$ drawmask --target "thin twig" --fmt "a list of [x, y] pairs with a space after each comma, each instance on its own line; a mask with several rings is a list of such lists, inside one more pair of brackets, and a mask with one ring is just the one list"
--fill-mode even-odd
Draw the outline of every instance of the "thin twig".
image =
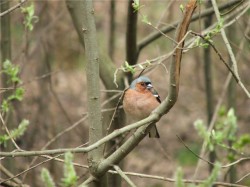
[[[151, 175], [139, 173], [131, 172], [124, 172], [124, 174], [131, 176], [139, 177], [142, 178], [146, 178], [160, 180], [167, 181], [172, 183], [176, 182], [176, 180], [172, 178], [164, 177], [163, 176]], [[217, 185], [218, 185], [230, 187], [246, 187], [248, 186], [236, 184], [223, 182], [215, 182], [212, 184]], [[204, 180], [196, 180], [186, 179], [181, 180], [185, 183], [201, 184], [205, 182]], [[117, 172], [115, 171], [109, 170], [109, 173], [117, 174]]]
[[222, 55], [217, 49], [213, 43], [212, 43], [202, 35], [198, 33], [194, 32], [191, 33], [195, 35], [195, 36], [199, 36], [201, 38], [210, 45], [219, 57], [221, 61], [222, 61], [227, 68], [232, 74], [237, 83], [239, 83], [240, 80], [239, 79], [235, 73], [227, 63], [222, 56]]
[[80, 183], [79, 187], [84, 187], [89, 186], [87, 185], [94, 181], [97, 180], [95, 177], [91, 175], [90, 177], [81, 184]]
[[18, 146], [10, 133], [10, 132], [7, 127], [1, 113], [0, 114], [0, 118], [3, 126], [5, 130], [12, 142], [14, 146], [15, 146], [17, 150], [21, 150], [19, 146]]
[[[211, 133], [211, 132], [214, 127], [218, 114], [218, 112], [221, 106], [227, 90], [227, 88], [231, 80], [232, 76], [232, 75], [233, 74], [229, 73], [224, 84], [221, 95], [220, 96], [216, 106], [211, 120], [209, 124], [208, 129], [207, 131]], [[200, 157], [204, 157], [206, 151], [207, 145], [208, 144], [204, 141], [202, 145], [202, 147], [199, 155]], [[201, 160], [199, 160], [197, 165], [195, 171], [193, 178], [196, 178], [198, 171], [200, 168], [201, 164]]]
[[245, 179], [246, 177], [250, 176], [250, 173], [247, 174], [242, 177], [237, 181], [234, 183], [238, 183]]
[[[138, 48], [139, 52], [145, 47], [155, 40], [161, 37], [162, 36], [161, 33], [157, 32], [153, 32], [144, 38], [139, 42], [138, 43]], [[201, 14], [197, 13], [193, 15], [191, 21], [195, 21], [200, 18], [203, 18], [210, 15], [214, 14], [214, 12], [213, 8], [209, 8], [209, 9], [203, 11]], [[170, 26], [167, 26], [161, 29], [162, 32], [166, 33], [172, 31], [176, 28], [180, 21], [179, 20], [170, 24]], [[227, 3], [222, 4], [219, 6], [220, 10], [223, 10], [236, 4], [240, 1], [237, 0], [232, 0], [234, 1], [225, 2]]]
[[224, 13], [220, 13], [221, 16], [223, 16], [231, 12], [239, 6], [244, 2], [244, 0], [240, 0], [242, 1], [240, 2], [234, 6], [229, 10]]
[[[49, 161], [54, 159], [54, 157], [47, 159], [31, 167], [30, 167], [27, 169], [23, 171], [12, 177], [5, 179], [2, 181], [0, 181], [0, 184], [13, 179], [14, 178], [18, 177], [31, 170], [43, 164], [48, 162]], [[56, 155], [58, 156], [54, 156], [57, 157], [62, 156], [60, 155]]]
[[79, 153], [86, 153], [93, 150], [94, 149], [118, 136], [119, 136], [124, 133], [140, 127], [145, 125], [151, 123], [153, 119], [154, 119], [159, 115], [155, 114], [151, 114], [150, 116], [142, 120], [132, 124], [126, 126], [120, 129], [117, 129], [108, 135], [104, 137], [96, 142], [92, 144], [87, 147], [81, 148], [67, 148], [55, 149], [39, 151], [28, 151], [8, 152], [0, 152], [0, 156], [7, 157], [24, 157], [31, 156], [48, 155], [52, 155], [61, 154], [66, 152]]
[[[0, 165], [0, 171], [4, 174], [10, 178], [12, 178], [14, 175], [7, 169], [1, 164]], [[22, 181], [17, 178], [13, 178], [13, 180], [15, 183], [20, 185], [21, 183], [22, 185]]]
[[119, 166], [115, 165], [113, 167], [122, 178], [127, 182], [129, 186], [133, 187], [137, 187], [136, 186], [130, 179], [130, 178], [127, 177], [125, 173], [121, 170]]
[[[238, 71], [237, 62], [233, 52], [230, 44], [226, 35], [226, 33], [223, 27], [222, 29], [221, 27], [220, 31], [225, 44], [227, 49], [233, 65], [233, 69], [235, 74], [239, 81], [240, 82], [238, 82], [241, 87], [248, 97], [249, 98], [250, 98], [250, 94], [242, 82], [241, 83], [240, 77], [238, 73]], [[215, 12], [216, 17], [218, 21], [218, 23], [221, 19], [219, 10], [217, 5], [216, 0], [212, 0], [212, 4]], [[250, 6], [250, 3], [248, 3], [248, 6]]]
[[5, 11], [0, 13], [0, 17], [1, 17], [13, 11], [18, 8], [20, 8], [22, 4], [26, 2], [26, 0], [20, 0], [20, 2], [14, 6], [9, 9]]
[[[211, 165], [214, 165], [215, 167], [216, 164], [209, 161], [200, 156], [191, 150], [185, 143], [180, 136], [176, 135], [178, 138], [187, 149], [198, 158], [207, 163]], [[231, 163], [224, 165], [221, 166], [221, 168], [227, 168], [240, 163], [241, 162], [248, 160], [250, 160], [250, 157], [245, 157], [247, 158], [241, 158]]]

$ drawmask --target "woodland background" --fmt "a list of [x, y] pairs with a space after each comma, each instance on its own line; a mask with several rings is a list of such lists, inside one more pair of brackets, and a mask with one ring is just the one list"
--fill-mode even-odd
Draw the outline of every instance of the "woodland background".
[[[16, 128], [23, 119], [29, 120], [29, 125], [23, 135], [15, 139], [16, 144], [23, 150], [39, 150], [58, 134], [74, 124], [85, 116], [87, 112], [86, 67], [85, 51], [77, 33], [69, 11], [70, 4], [67, 4], [63, 1], [27, 1], [20, 3], [23, 8], [18, 8], [7, 14], [10, 18], [10, 43], [11, 54], [8, 58], [11, 62], [19, 67], [18, 75], [22, 82], [17, 84], [25, 90], [22, 101], [14, 100], [11, 104], [12, 108], [6, 115], [1, 107], [1, 116], [10, 130]], [[237, 117], [237, 132], [234, 137], [240, 138], [244, 134], [250, 134], [250, 100], [240, 86], [233, 80], [228, 88], [224, 88], [226, 78], [229, 72], [214, 50], [199, 46], [188, 50], [183, 54], [181, 71], [179, 96], [176, 104], [157, 124], [161, 136], [159, 140], [145, 137], [133, 151], [124, 159], [122, 170], [127, 171], [174, 178], [178, 166], [182, 168], [185, 179], [192, 179], [199, 160], [185, 145], [199, 155], [204, 140], [195, 129], [194, 122], [198, 119], [202, 119], [205, 124], [209, 123], [214, 113], [218, 102], [223, 101], [220, 110], [223, 116], [232, 106]], [[164, 36], [154, 41], [141, 50], [137, 60], [132, 63], [128, 53], [134, 54], [132, 46], [128, 47], [127, 38], [134, 36], [127, 36], [128, 2], [124, 0], [114, 1], [93, 1], [99, 51], [109, 56], [116, 68], [123, 68], [126, 60], [131, 64], [142, 63], [173, 51], [173, 41]], [[229, 41], [237, 60], [239, 74], [243, 83], [248, 90], [250, 89], [249, 69], [250, 55], [250, 36], [249, 1], [239, 1], [220, 12], [225, 17], [230, 17], [224, 24], [232, 20], [234, 23], [225, 29]], [[136, 26], [137, 44], [153, 32], [159, 32], [158, 28], [169, 26], [182, 18], [181, 5], [185, 5], [188, 1], [159, 1], [141, 0]], [[80, 123], [50, 144], [46, 149], [72, 148], [85, 144], [88, 140], [88, 121], [83, 119]], [[30, 170], [18, 177], [23, 183], [32, 186], [44, 186], [41, 177], [41, 168], [44, 167], [48, 169], [56, 182], [60, 184], [63, 173], [63, 163], [54, 161], [49, 161]], [[170, 57], [159, 64], [152, 62], [145, 74], [150, 77], [155, 88], [163, 100], [167, 96], [168, 92]], [[0, 181], [8, 178], [3, 170], [2, 165], [14, 175], [28, 169], [34, 157], [25, 157], [5, 158], [1, 157]], [[229, 168], [221, 169], [220, 180], [234, 183], [242, 177], [250, 172], [250, 164], [248, 159], [235, 165], [231, 175]], [[123, 87], [116, 88], [111, 78], [108, 82], [115, 89], [109, 89], [100, 79], [102, 104], [103, 109], [115, 107], [118, 100], [111, 104], [109, 99], [119, 92], [113, 90], [117, 89], [122, 91]], [[138, 186], [158, 187], [165, 186], [174, 186], [174, 184], [164, 181], [130, 176], [131, 180]], [[205, 18], [201, 18], [191, 23], [189, 29], [199, 33], [210, 25], [216, 23], [216, 18], [214, 14]], [[226, 62], [230, 65], [230, 58], [219, 31], [212, 39], [214, 44]], [[229, 149], [217, 145], [216, 153], [217, 159], [224, 165], [233, 161], [228, 159]], [[14, 86], [7, 83], [1, 68], [1, 103], [13, 89], [5, 89]], [[33, 30], [31, 30], [23, 23], [27, 17], [24, 8], [34, 5]], [[211, 164], [203, 162], [198, 171], [198, 179], [204, 180], [209, 176]], [[235, 160], [242, 158], [249, 158], [249, 138], [243, 148], [236, 153]], [[74, 166], [80, 181], [84, 181], [88, 176], [89, 170]], [[87, 166], [87, 154], [74, 154], [74, 162]], [[200, 14], [212, 5], [207, 1], [202, 1], [198, 5], [195, 12]], [[9, 151], [14, 149], [12, 142], [8, 140], [7, 146], [1, 145], [1, 151]], [[250, 186], [250, 178], [246, 177], [239, 183], [246, 186]], [[3, 45], [1, 45], [1, 66], [2, 68], [4, 63]], [[19, 1], [9, 1], [9, 7], [15, 6]], [[174, 39], [175, 29], [166, 35]], [[138, 76], [141, 70], [137, 65], [134, 77]], [[211, 72], [206, 80], [204, 73], [208, 68]], [[41, 162], [45, 159], [39, 156], [33, 164]], [[248, 9], [243, 15], [239, 15], [245, 6], [248, 5]], [[1, 123], [1, 136], [6, 134], [4, 127]], [[219, 5], [227, 3], [227, 0], [216, 1]], [[6, 28], [2, 21], [5, 15], [1, 19], [1, 29]], [[9, 0], [1, 0], [1, 8], [5, 3]], [[130, 82], [131, 74], [127, 73], [126, 76]], [[123, 120], [121, 126], [130, 123]], [[203, 158], [209, 160], [208, 152]], [[1, 44], [5, 41], [2, 34], [1, 36]], [[191, 34], [187, 38], [187, 40], [195, 36]], [[122, 181], [122, 186], [127, 186], [126, 182]], [[224, 96], [220, 96], [222, 92], [226, 92]], [[146, 14], [147, 20], [142, 21]], [[106, 77], [114, 77], [110, 74]], [[149, 21], [153, 26], [148, 25]], [[210, 88], [205, 86], [210, 84]], [[122, 119], [125, 114], [121, 114]], [[132, 67], [128, 66], [126, 70]]]

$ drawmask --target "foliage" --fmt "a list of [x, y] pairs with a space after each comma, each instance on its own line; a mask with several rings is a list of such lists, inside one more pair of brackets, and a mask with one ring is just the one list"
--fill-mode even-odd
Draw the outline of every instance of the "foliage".
[[183, 176], [183, 172], [181, 168], [178, 168], [175, 174], [175, 182], [176, 180], [175, 185], [177, 187], [186, 187], [184, 186], [193, 187], [212, 187], [217, 178], [218, 178], [220, 169], [221, 168], [221, 164], [220, 163], [216, 163], [210, 175], [207, 179], [203, 181], [203, 183], [197, 185], [193, 184], [185, 185], [184, 183]]
[[132, 7], [134, 8], [135, 12], [139, 11], [140, 8], [144, 6], [142, 5], [141, 7], [140, 5], [140, 1], [138, 0], [134, 0], [133, 4], [132, 2]]
[[175, 181], [176, 179], [175, 186], [178, 187], [184, 187], [185, 186], [183, 180], [183, 172], [181, 168], [182, 167], [178, 167], [176, 172], [175, 175]]
[[224, 19], [221, 19], [217, 24], [214, 29], [213, 29], [210, 31], [204, 36], [205, 42], [201, 42], [201, 38], [197, 38], [196, 42], [196, 46], [200, 47], [204, 47], [205, 48], [209, 47], [209, 43], [207, 42], [213, 43], [213, 42], [212, 38], [218, 34], [218, 32], [219, 34], [224, 25]]
[[42, 180], [44, 184], [44, 186], [49, 187], [55, 187], [55, 184], [53, 179], [50, 173], [46, 168], [42, 168], [41, 175]]
[[[75, 171], [73, 164], [73, 154], [69, 152], [67, 152], [66, 154], [65, 152], [64, 163], [64, 177], [62, 178], [62, 182], [61, 186], [66, 187], [78, 186], [77, 185], [77, 181], [78, 177]], [[42, 181], [43, 181], [46, 187], [54, 187], [55, 185], [55, 183], [51, 175], [47, 169], [45, 168], [43, 168], [41, 174]]]
[[26, 7], [21, 7], [21, 10], [22, 12], [25, 16], [24, 22], [23, 22], [25, 26], [25, 28], [26, 28], [30, 31], [32, 31], [34, 27], [34, 25], [33, 24], [37, 22], [39, 21], [37, 20], [39, 20], [37, 16], [35, 16], [35, 12], [34, 3], [31, 3], [31, 5]]
[[133, 75], [135, 72], [135, 68], [133, 66], [129, 65], [129, 64], [126, 60], [123, 67], [122, 67], [124, 72], [131, 72]]
[[64, 162], [65, 160], [64, 169], [64, 178], [62, 179], [63, 183], [63, 186], [66, 187], [75, 186], [77, 181], [78, 177], [76, 174], [72, 161], [73, 161], [73, 157], [72, 153], [68, 152], [65, 154], [65, 158]]
[[[11, 63], [11, 61], [7, 59], [3, 63], [3, 69], [1, 73], [5, 74], [7, 78], [7, 83], [11, 84], [16, 85], [22, 82], [19, 76], [19, 71], [20, 71], [19, 67]], [[25, 119], [23, 119], [16, 129], [10, 130], [10, 132], [11, 133], [7, 134], [0, 135], [0, 144], [2, 144], [5, 146], [7, 145], [7, 141], [11, 139], [16, 139], [23, 135], [27, 128], [29, 124], [29, 121]], [[23, 99], [24, 91], [24, 89], [20, 87], [15, 89], [14, 90], [11, 94], [6, 97], [8, 98], [4, 98], [0, 104], [1, 104], [1, 110], [2, 114], [6, 113], [10, 111], [10, 102], [15, 100], [20, 101]]]
[[4, 61], [3, 64], [3, 73], [4, 73], [8, 76], [9, 76], [8, 84], [10, 82], [16, 84], [21, 83], [21, 81], [19, 77], [18, 78], [19, 71], [20, 71], [18, 66], [13, 65], [10, 60], [8, 60], [8, 59]]
[[194, 122], [194, 126], [200, 136], [204, 139], [206, 144], [207, 144], [210, 151], [212, 151], [215, 149], [215, 145], [222, 144], [227, 140], [231, 140], [231, 141], [235, 140], [236, 131], [237, 127], [237, 122], [235, 114], [233, 109], [230, 109], [226, 115], [222, 114], [220, 114], [219, 118], [216, 123], [215, 126], [215, 128], [210, 132], [208, 131], [206, 126], [205, 125], [202, 120], [197, 120]]
[[[208, 147], [209, 151], [214, 151], [217, 145], [224, 148], [228, 148], [228, 142], [230, 141], [232, 145], [229, 149], [232, 149], [238, 152], [242, 152], [245, 146], [250, 144], [250, 135], [248, 134], [244, 134], [239, 137], [236, 136], [237, 128], [237, 118], [235, 114], [234, 109], [230, 109], [226, 114], [226, 112], [223, 106], [219, 111], [218, 114], [219, 117], [215, 124], [214, 128], [211, 133], [208, 131], [206, 126], [205, 125], [202, 120], [199, 120], [195, 121], [194, 125], [196, 130], [197, 130], [199, 135], [203, 138]], [[235, 155], [230, 152], [228, 152], [228, 159], [231, 161], [235, 160]]]
[[199, 187], [212, 187], [214, 182], [215, 182], [218, 177], [221, 166], [221, 165], [220, 163], [216, 163], [210, 175], [204, 182], [205, 183], [200, 184]]
[[[2, 73], [6, 74], [7, 76], [7, 82], [15, 85], [22, 82], [18, 75], [20, 70], [19, 67], [13, 64], [8, 60], [5, 60], [3, 64], [3, 69]], [[8, 112], [10, 109], [10, 102], [13, 101], [17, 100], [20, 101], [23, 99], [24, 91], [24, 89], [20, 87], [17, 88], [13, 90], [15, 91], [13, 92], [6, 98], [4, 98], [1, 104], [1, 110], [4, 112]]]
[[184, 5], [182, 4], [181, 3], [179, 7], [182, 12], [184, 12]]
[[10, 131], [10, 135], [4, 134], [6, 135], [1, 135], [0, 138], [0, 145], [3, 144], [5, 145], [3, 146], [6, 146], [6, 142], [11, 139], [11, 138], [15, 140], [16, 139], [23, 135], [27, 128], [29, 124], [29, 121], [25, 119], [23, 120], [22, 121], [17, 128]]

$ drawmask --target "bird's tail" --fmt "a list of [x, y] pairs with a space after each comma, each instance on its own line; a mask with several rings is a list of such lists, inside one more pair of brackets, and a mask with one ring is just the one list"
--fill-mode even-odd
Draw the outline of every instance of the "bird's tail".
[[160, 136], [157, 129], [156, 124], [154, 124], [150, 130], [149, 133], [149, 138], [160, 138]]

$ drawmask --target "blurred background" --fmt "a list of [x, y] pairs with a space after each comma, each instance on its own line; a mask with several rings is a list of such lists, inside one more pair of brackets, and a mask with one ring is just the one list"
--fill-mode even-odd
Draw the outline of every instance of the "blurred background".
[[[20, 75], [25, 93], [22, 101], [13, 102], [12, 124], [19, 124], [22, 119], [28, 119], [31, 123], [22, 137], [16, 140], [19, 146], [25, 150], [39, 150], [56, 135], [76, 122], [86, 114], [86, 95], [85, 54], [65, 2], [60, 0], [56, 1], [42, 0], [44, 1], [28, 1], [21, 6], [26, 7], [34, 3], [34, 13], [38, 18], [33, 24], [35, 28], [31, 31], [25, 29], [24, 23], [25, 16], [19, 8], [9, 14], [11, 18], [11, 53], [12, 63], [20, 67]], [[192, 178], [199, 159], [190, 152], [178, 138], [177, 134], [195, 153], [199, 154], [203, 141], [194, 127], [194, 122], [198, 119], [202, 119], [204, 123], [208, 124], [207, 100], [204, 68], [205, 64], [204, 47], [195, 47], [184, 53], [182, 61], [179, 97], [176, 104], [167, 115], [163, 116], [157, 124], [161, 138], [156, 140], [147, 137], [125, 158], [123, 171], [128, 171], [168, 177], [173, 177], [177, 168], [182, 167], [185, 178]], [[111, 58], [116, 67], [120, 68], [126, 60], [126, 35], [128, 2], [124, 0], [115, 1], [115, 29], [112, 36], [110, 30], [111, 0], [94, 1], [99, 48], [100, 52], [108, 53], [110, 46], [110, 37], [114, 37], [114, 45]], [[227, 111], [233, 105], [237, 118], [237, 137], [250, 133], [250, 100], [239, 86], [234, 84], [233, 88], [227, 88], [225, 97], [221, 98], [228, 71], [225, 66], [214, 51], [210, 50], [211, 79], [213, 96], [210, 102], [214, 113], [218, 100], [223, 99], [221, 110]], [[137, 26], [137, 40], [140, 41], [158, 28], [171, 25], [182, 17], [181, 4], [185, 5], [186, 1], [161, 1], [140, 0], [141, 6]], [[227, 35], [234, 52], [237, 57], [239, 74], [244, 85], [250, 91], [249, 66], [250, 57], [249, 28], [249, 10], [230, 26], [226, 28]], [[88, 122], [85, 120], [47, 147], [47, 149], [76, 147], [88, 142]], [[163, 100], [168, 94], [169, 70], [170, 58], [146, 73]], [[149, 44], [140, 52], [138, 63], [153, 59], [173, 51], [173, 42], [166, 37], [162, 37]], [[23, 158], [5, 159], [1, 161], [8, 168], [16, 174], [28, 168], [33, 158], [28, 156]], [[26, 184], [33, 186], [43, 186], [40, 177], [41, 167], [38, 167], [21, 176]], [[166, 186], [173, 186], [173, 184], [163, 181], [130, 177], [139, 186], [157, 187]], [[52, 161], [41, 165], [48, 168], [55, 180], [60, 182], [63, 164]], [[213, 43], [222, 55], [226, 62], [231, 63], [227, 50], [220, 34], [213, 37]], [[237, 165], [237, 179], [249, 173], [250, 163], [246, 162]], [[204, 17], [190, 24], [190, 29], [199, 33], [205, 28]], [[208, 163], [202, 163], [198, 176], [199, 179], [205, 179], [209, 174], [209, 167]], [[218, 148], [217, 156], [221, 162], [225, 164], [231, 162], [224, 156], [228, 149]], [[87, 155], [75, 154], [75, 162], [87, 165]], [[209, 5], [205, 0], [197, 7], [196, 13], [202, 12], [207, 9]], [[87, 171], [81, 168], [76, 168], [79, 176], [84, 178]], [[239, 7], [224, 9], [225, 16], [229, 15]], [[150, 26], [142, 21], [142, 15], [145, 15], [155, 28]], [[102, 84], [102, 101], [107, 100], [105, 86]], [[207, 18], [212, 24], [217, 21], [213, 14]], [[245, 155], [249, 155], [249, 144], [244, 149]], [[250, 178], [244, 180], [242, 184], [250, 185]], [[166, 34], [170, 37], [174, 38], [174, 30]], [[10, 1], [10, 7], [15, 5], [18, 1]], [[44, 158], [38, 158], [33, 164], [41, 162]], [[218, 1], [219, 5], [227, 1]], [[1, 134], [5, 130], [1, 126]], [[244, 46], [240, 45], [244, 40]], [[188, 39], [194, 37], [190, 35]], [[204, 157], [208, 159], [208, 154]], [[226, 173], [226, 169], [222, 171]]]

